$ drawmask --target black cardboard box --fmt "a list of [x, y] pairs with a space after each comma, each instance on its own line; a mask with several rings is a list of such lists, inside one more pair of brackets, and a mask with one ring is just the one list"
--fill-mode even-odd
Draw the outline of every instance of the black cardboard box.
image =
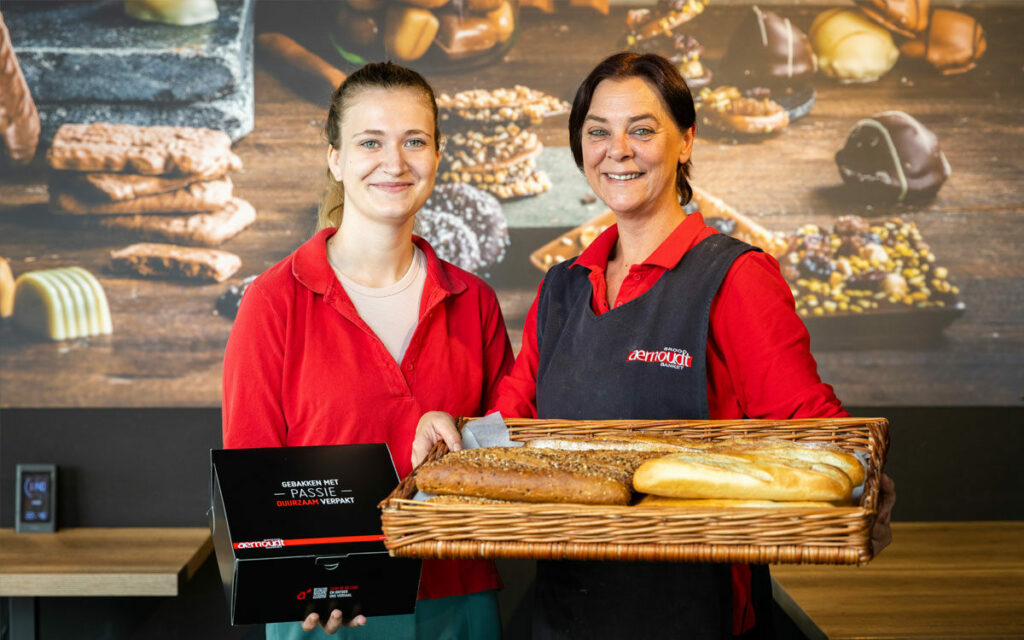
[[384, 546], [378, 504], [399, 482], [387, 444], [325, 446], [221, 450], [211, 451], [212, 529], [215, 551], [234, 625], [302, 620], [314, 610], [324, 619], [337, 607], [349, 618], [356, 615], [379, 616], [414, 612], [421, 565], [420, 560], [390, 558]]

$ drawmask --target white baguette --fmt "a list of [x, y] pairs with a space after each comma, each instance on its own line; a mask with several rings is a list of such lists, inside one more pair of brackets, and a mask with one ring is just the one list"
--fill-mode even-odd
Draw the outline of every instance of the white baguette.
[[717, 452], [749, 456], [755, 459], [769, 458], [785, 462], [797, 460], [827, 464], [840, 469], [850, 478], [852, 486], [858, 486], [865, 481], [865, 469], [859, 459], [837, 447], [822, 443], [797, 443], [790, 441], [770, 438], [761, 440], [739, 439], [725, 443], [714, 450]]
[[847, 499], [853, 489], [848, 476], [837, 468], [825, 464], [800, 461], [781, 462], [729, 454], [704, 452], [672, 454], [646, 462], [637, 469], [633, 479], [634, 488], [641, 493], [677, 498], [824, 501]]
[[828, 508], [837, 506], [831, 502], [819, 501], [780, 501], [758, 500], [724, 499], [692, 499], [670, 498], [659, 496], [647, 495], [639, 502], [637, 506], [662, 506], [676, 508], [801, 508]]
[[576, 451], [611, 450], [636, 451], [649, 451], [671, 453], [681, 451], [681, 447], [667, 443], [649, 442], [634, 439], [602, 438], [589, 439], [581, 438], [542, 438], [527, 441], [525, 446], [531, 448]]

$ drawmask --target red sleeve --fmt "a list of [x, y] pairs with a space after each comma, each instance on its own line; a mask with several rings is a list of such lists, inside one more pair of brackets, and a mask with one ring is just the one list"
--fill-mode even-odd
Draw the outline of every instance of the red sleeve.
[[774, 258], [764, 253], [747, 253], [737, 259], [725, 278], [711, 308], [709, 344], [709, 410], [712, 417], [734, 417], [737, 412], [746, 417], [776, 419], [848, 416], [831, 387], [820, 380], [816, 363], [810, 352], [809, 334], [796, 312], [792, 294]]
[[484, 297], [484, 307], [482, 311], [484, 338], [484, 348], [483, 359], [485, 387], [482, 396], [482, 408], [492, 407], [497, 400], [500, 383], [509, 373], [513, 366], [514, 357], [504, 320], [496, 295], [489, 289]]
[[279, 447], [285, 445], [287, 428], [282, 409], [281, 398], [285, 326], [283, 309], [276, 309], [258, 283], [254, 282], [244, 294], [225, 351], [223, 371], [223, 443], [225, 448]]
[[537, 294], [526, 316], [523, 329], [521, 348], [510, 373], [502, 381], [498, 389], [497, 400], [492, 405], [492, 409], [500, 412], [503, 417], [537, 418], [536, 397], [536, 380], [539, 357], [537, 339], [537, 309], [541, 283], [538, 287]]

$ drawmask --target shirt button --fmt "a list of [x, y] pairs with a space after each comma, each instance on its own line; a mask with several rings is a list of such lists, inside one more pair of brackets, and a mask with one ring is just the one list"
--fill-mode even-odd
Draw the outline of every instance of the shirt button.
[[635, 274], [634, 273], [633, 278], [635, 281], [639, 281], [641, 278], [640, 274]]
[[414, 370], [414, 366], [412, 363], [408, 363], [410, 364], [407, 364], [407, 369], [408, 371], [412, 371]]

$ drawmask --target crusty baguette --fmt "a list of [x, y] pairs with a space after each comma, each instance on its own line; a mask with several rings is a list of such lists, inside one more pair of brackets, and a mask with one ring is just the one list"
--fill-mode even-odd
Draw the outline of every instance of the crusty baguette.
[[661, 447], [667, 451], [697, 451], [711, 449], [717, 446], [716, 442], [699, 440], [681, 436], [648, 434], [650, 433], [625, 433], [620, 435], [597, 435], [594, 439], [603, 440], [628, 440], [635, 443], [644, 443]]
[[738, 439], [725, 443], [713, 450], [716, 452], [752, 456], [756, 459], [769, 458], [781, 461], [802, 460], [808, 462], [824, 463], [840, 469], [850, 478], [852, 486], [858, 486], [865, 481], [865, 470], [859, 459], [835, 446], [823, 443], [798, 443], [786, 440], [767, 438], [769, 439]]
[[824, 508], [837, 506], [832, 503], [823, 501], [782, 501], [727, 499], [692, 499], [670, 498], [659, 496], [648, 495], [639, 501], [638, 506], [661, 506], [677, 508], [786, 508], [802, 507], [813, 508], [819, 507]]
[[849, 477], [837, 468], [825, 464], [794, 461], [784, 463], [762, 458], [709, 452], [673, 454], [649, 461], [638, 467], [633, 480], [634, 488], [639, 492], [675, 498], [707, 498], [828, 501], [845, 499], [851, 494], [852, 486]]
[[527, 441], [525, 446], [530, 448], [575, 451], [613, 450], [626, 451], [645, 451], [671, 453], [679, 451], [680, 447], [666, 443], [648, 442], [639, 439], [604, 437], [593, 438], [541, 438]]
[[416, 484], [420, 490], [431, 493], [476, 496], [485, 498], [531, 502], [549, 502], [595, 504], [628, 504], [632, 496], [631, 479], [635, 469], [654, 454], [645, 452], [607, 451], [566, 451], [503, 447], [489, 447], [452, 452], [441, 459], [425, 464], [416, 471]]

